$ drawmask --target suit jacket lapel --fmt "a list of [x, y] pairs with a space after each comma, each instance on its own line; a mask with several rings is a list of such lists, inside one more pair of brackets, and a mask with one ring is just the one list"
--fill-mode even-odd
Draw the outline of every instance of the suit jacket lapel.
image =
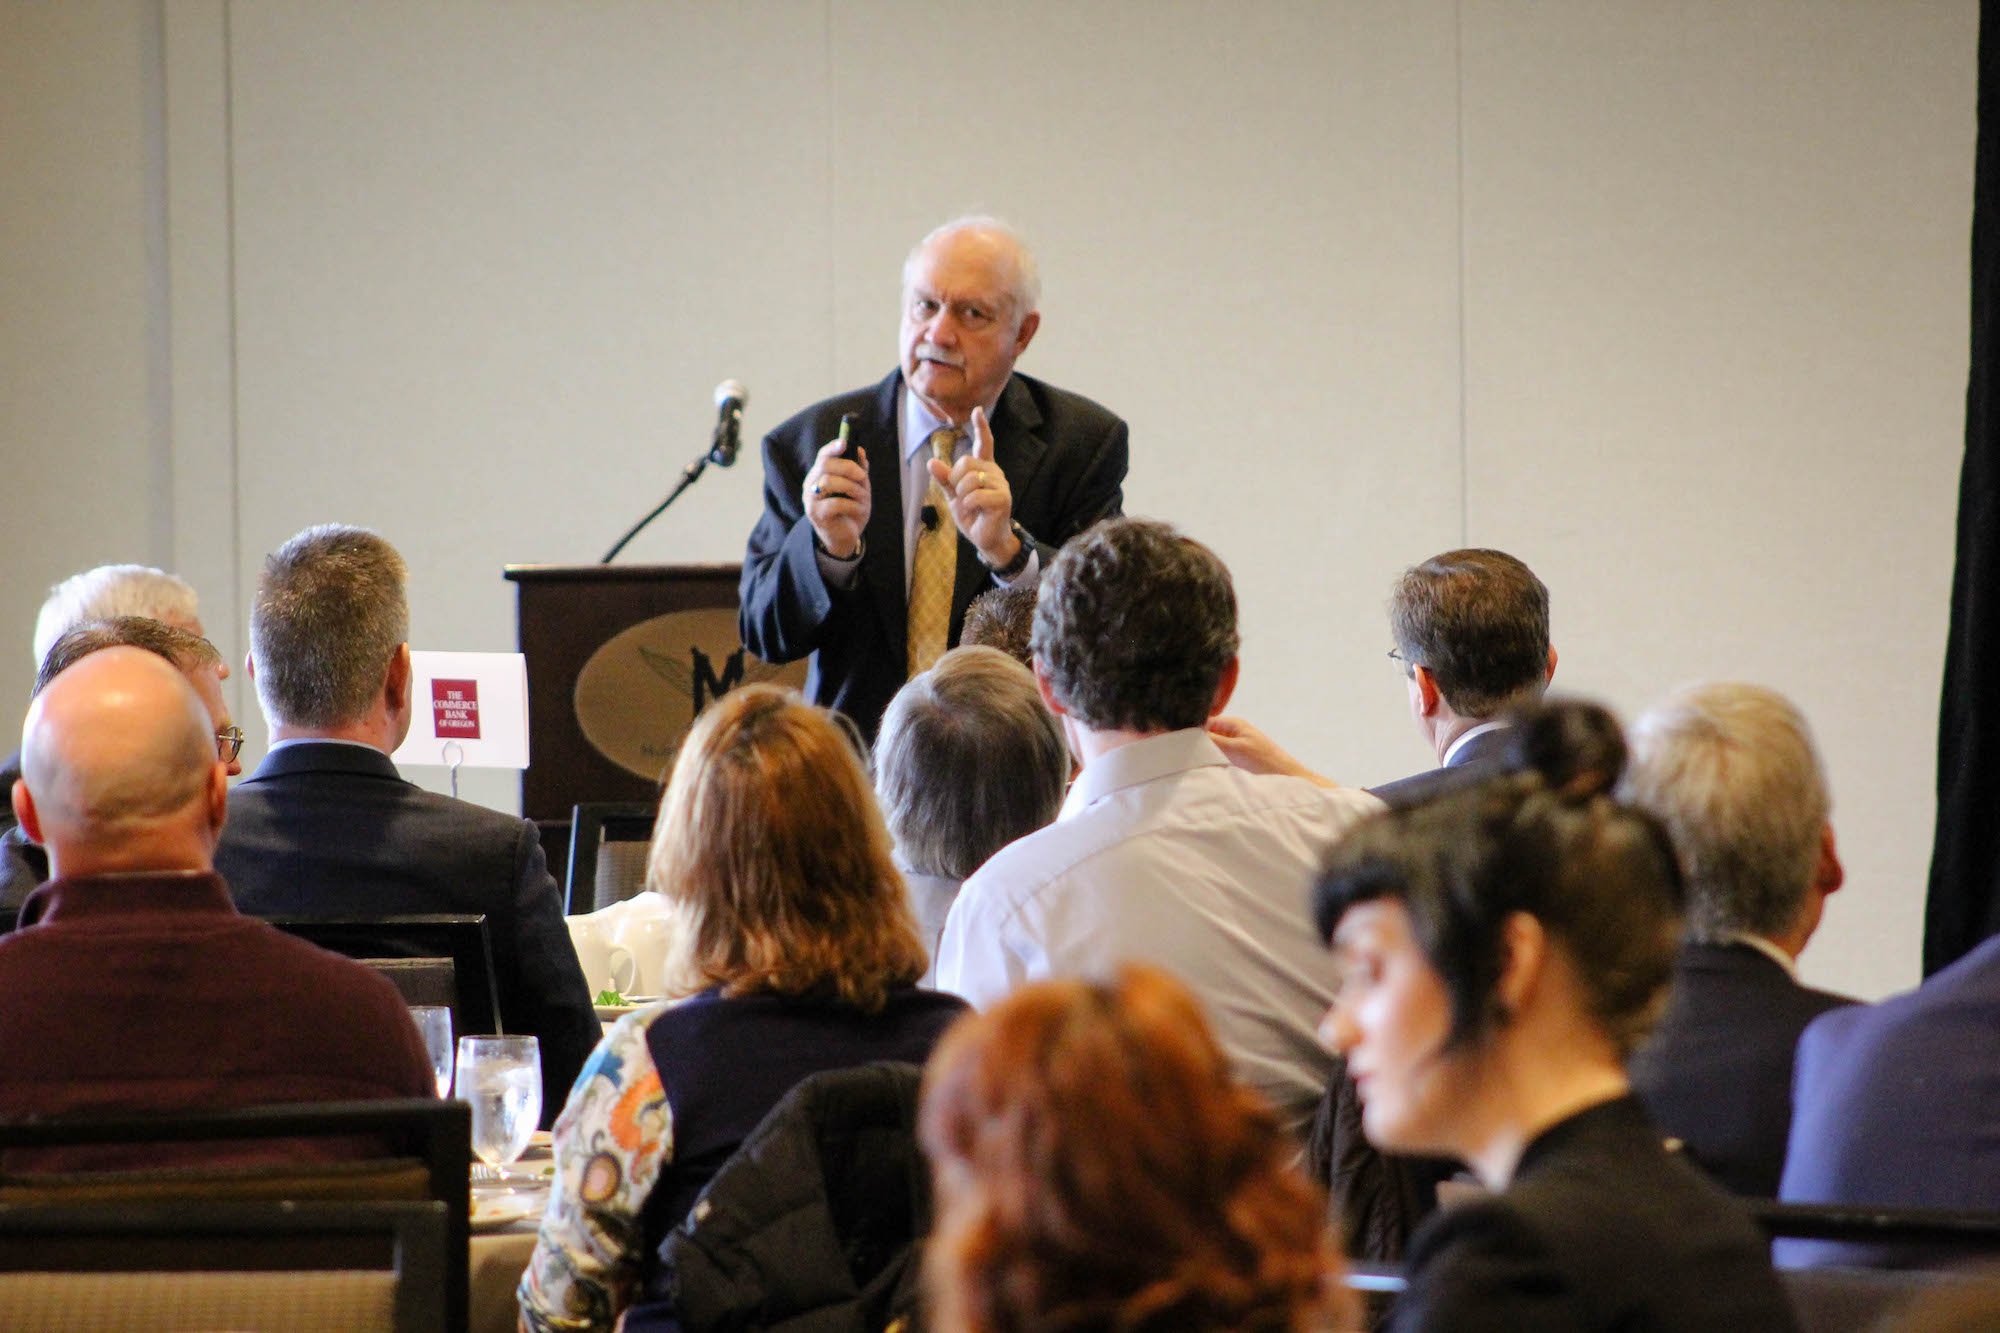
[[871, 512], [864, 534], [870, 557], [863, 562], [862, 576], [897, 663], [907, 660], [907, 590], [905, 582], [902, 485], [903, 465], [897, 417], [901, 373], [898, 369], [877, 386], [867, 412], [857, 423], [851, 436], [867, 452], [871, 494]]

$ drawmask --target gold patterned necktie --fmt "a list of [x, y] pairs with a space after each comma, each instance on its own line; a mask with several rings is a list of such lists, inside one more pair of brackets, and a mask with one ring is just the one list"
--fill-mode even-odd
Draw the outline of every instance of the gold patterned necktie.
[[[930, 667], [946, 650], [957, 559], [958, 535], [944, 488], [932, 477], [925, 502], [937, 514], [937, 522], [919, 528], [914, 557], [907, 618], [907, 669], [911, 678]], [[927, 440], [933, 458], [949, 464], [961, 431], [946, 425], [931, 433]]]

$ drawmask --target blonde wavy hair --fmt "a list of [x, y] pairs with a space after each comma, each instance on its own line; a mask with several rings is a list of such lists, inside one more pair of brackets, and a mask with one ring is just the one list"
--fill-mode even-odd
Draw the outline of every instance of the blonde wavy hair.
[[870, 1013], [880, 1010], [891, 988], [917, 982], [929, 963], [886, 832], [856, 748], [832, 714], [775, 685], [750, 685], [729, 692], [698, 719], [683, 743], [663, 798], [647, 862], [647, 886], [687, 912], [691, 971], [732, 995], [762, 992], [796, 995], [820, 992]]

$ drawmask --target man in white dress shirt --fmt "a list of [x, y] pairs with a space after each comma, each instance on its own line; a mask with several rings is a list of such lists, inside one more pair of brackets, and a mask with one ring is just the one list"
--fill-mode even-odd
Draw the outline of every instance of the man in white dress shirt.
[[1267, 1096], [1296, 1131], [1302, 1131], [1324, 1089], [1333, 1063], [1314, 1033], [1334, 994], [1329, 959], [1308, 918], [1307, 889], [1327, 849], [1356, 819], [1382, 806], [1365, 792], [1235, 769], [1204, 727], [1226, 704], [1239, 676], [1236, 602], [1228, 571], [1212, 551], [1161, 523], [1125, 518], [1103, 521], [1069, 543], [1054, 562], [1038, 601], [1032, 640], [1037, 681], [1083, 768], [1054, 824], [1001, 850], [964, 884], [938, 948], [938, 985], [984, 1007], [1025, 981], [1060, 975], [1108, 976], [1122, 960], [1142, 960], [1173, 971], [1199, 995], [1239, 1075]]

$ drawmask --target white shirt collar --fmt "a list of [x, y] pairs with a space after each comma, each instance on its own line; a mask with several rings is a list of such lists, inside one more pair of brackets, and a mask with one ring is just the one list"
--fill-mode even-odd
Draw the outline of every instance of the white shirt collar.
[[1094, 802], [1120, 789], [1140, 785], [1172, 774], [1206, 766], [1228, 766], [1228, 759], [1203, 728], [1191, 728], [1151, 735], [1112, 749], [1086, 765], [1071, 787], [1057, 819], [1070, 819]]
[[1730, 931], [1722, 937], [1724, 942], [1744, 945], [1761, 953], [1779, 965], [1794, 982], [1798, 980], [1795, 960], [1782, 949], [1766, 938], [1745, 931]]
[[1442, 764], [1448, 766], [1453, 758], [1465, 744], [1475, 737], [1485, 733], [1506, 728], [1509, 724], [1503, 720], [1492, 720], [1473, 727], [1459, 735], [1447, 749], [1442, 759]]

